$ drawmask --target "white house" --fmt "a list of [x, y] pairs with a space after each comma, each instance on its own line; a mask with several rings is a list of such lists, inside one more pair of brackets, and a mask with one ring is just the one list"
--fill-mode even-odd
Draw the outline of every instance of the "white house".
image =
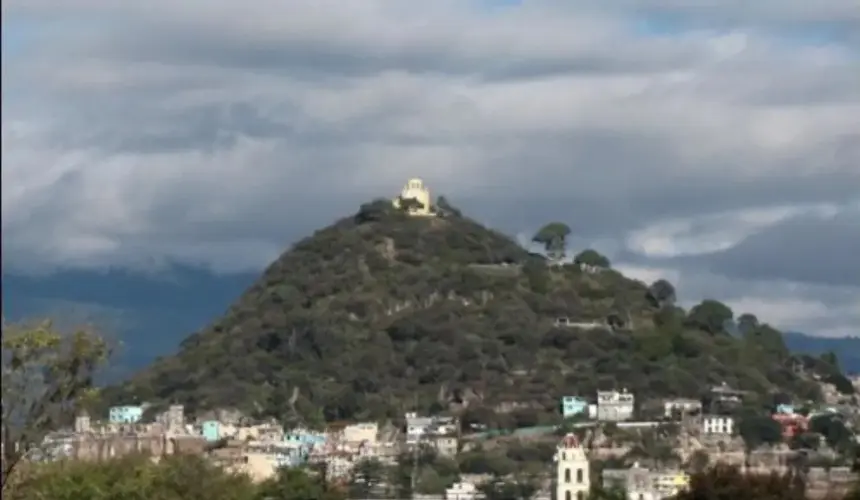
[[590, 490], [590, 471], [589, 462], [584, 448], [574, 434], [568, 434], [560, 441], [554, 458], [556, 463], [556, 500], [585, 500]]
[[617, 422], [631, 419], [633, 416], [635, 399], [633, 394], [624, 389], [621, 392], [617, 391], [597, 391], [597, 419], [601, 421], [612, 421]]
[[734, 434], [734, 420], [731, 416], [713, 415], [707, 415], [703, 417], [702, 424], [702, 433], [708, 435], [730, 435]]
[[433, 425], [434, 421], [433, 417], [419, 417], [415, 412], [411, 412], [405, 414], [406, 420], [406, 443], [411, 445], [416, 444], [427, 434]]
[[681, 414], [701, 412], [703, 407], [701, 401], [694, 399], [677, 398], [664, 401], [664, 416], [668, 418], [673, 417], [676, 412]]
[[446, 489], [445, 496], [446, 500], [475, 500], [478, 496], [478, 491], [476, 485], [466, 482], [458, 482], [453, 484], [450, 488]]

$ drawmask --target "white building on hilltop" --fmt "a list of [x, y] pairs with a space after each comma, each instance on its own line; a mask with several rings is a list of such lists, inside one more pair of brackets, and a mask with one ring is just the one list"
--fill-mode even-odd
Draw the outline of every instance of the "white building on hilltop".
[[435, 214], [432, 209], [431, 196], [429, 190], [425, 186], [421, 179], [414, 178], [409, 180], [402, 190], [400, 196], [392, 201], [395, 208], [400, 208], [402, 200], [415, 200], [418, 204], [408, 207], [408, 213], [412, 216], [431, 216]]
[[574, 434], [568, 434], [559, 443], [554, 460], [557, 466], [556, 479], [556, 500], [586, 500], [590, 489], [590, 471], [589, 462], [584, 448]]

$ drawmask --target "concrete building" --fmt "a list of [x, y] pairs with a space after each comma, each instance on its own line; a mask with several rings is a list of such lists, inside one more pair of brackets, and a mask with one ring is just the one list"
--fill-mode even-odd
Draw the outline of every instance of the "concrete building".
[[702, 412], [703, 405], [700, 400], [683, 398], [677, 398], [664, 401], [664, 417], [671, 418], [677, 415], [693, 414]]
[[109, 422], [116, 424], [131, 424], [140, 422], [143, 415], [143, 409], [141, 406], [127, 405], [115, 406], [109, 409]]
[[689, 476], [681, 470], [667, 470], [653, 471], [639, 466], [639, 464], [635, 464], [630, 469], [605, 469], [602, 474], [602, 484], [605, 489], [619, 488], [625, 491], [628, 500], [661, 500], [674, 497], [689, 485]]
[[376, 442], [378, 434], [378, 424], [374, 422], [364, 422], [360, 423], [348, 425], [342, 430], [342, 438], [344, 442], [358, 443], [367, 441], [368, 442]]
[[202, 422], [201, 427], [201, 432], [204, 438], [208, 442], [213, 442], [217, 441], [221, 438], [220, 427], [220, 422], [213, 420]]
[[406, 443], [410, 445], [417, 444], [429, 431], [433, 425], [433, 417], [419, 417], [415, 412], [411, 412], [405, 414], [406, 420]]
[[588, 407], [588, 402], [583, 398], [575, 396], [564, 396], [561, 400], [561, 411], [563, 418], [569, 418], [578, 415], [587, 415]]
[[475, 484], [464, 482], [457, 482], [445, 491], [445, 500], [475, 500], [479, 497], [479, 493]]
[[597, 419], [601, 421], [612, 421], [616, 422], [633, 419], [635, 399], [633, 394], [624, 389], [621, 391], [597, 391]]
[[733, 418], [729, 416], [719, 415], [705, 415], [702, 420], [702, 432], [706, 435], [724, 435], [728, 436], [734, 434], [734, 427], [735, 423]]
[[585, 500], [590, 490], [590, 465], [584, 448], [574, 434], [567, 434], [560, 442], [555, 453], [556, 471], [555, 484], [557, 500]]

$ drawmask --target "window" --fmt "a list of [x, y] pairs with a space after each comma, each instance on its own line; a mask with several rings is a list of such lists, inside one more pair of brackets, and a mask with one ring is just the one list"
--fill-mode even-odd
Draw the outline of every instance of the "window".
[[578, 491], [577, 494], [577, 500], [584, 500], [584, 494], [582, 491]]
[[566, 453], [567, 452], [562, 452], [562, 460], [565, 461], [567, 460]]
[[572, 496], [570, 491], [569, 490], [565, 492], [565, 500], [572, 500]]
[[583, 483], [583, 469], [579, 468], [581, 469], [577, 469], [576, 480], [579, 484]]
[[642, 493], [641, 492], [638, 496], [638, 500], [644, 500], [644, 494]]
[[569, 468], [568, 468], [566, 469], [565, 470], [565, 483], [570, 483], [571, 481], [571, 472]]

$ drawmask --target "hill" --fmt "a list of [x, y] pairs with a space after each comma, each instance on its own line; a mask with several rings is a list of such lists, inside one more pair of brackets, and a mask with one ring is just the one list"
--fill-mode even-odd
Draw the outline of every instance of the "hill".
[[817, 337], [795, 332], [786, 332], [784, 336], [786, 344], [791, 350], [816, 355], [832, 352], [837, 355], [841, 368], [846, 372], [852, 374], [860, 374], [860, 337], [828, 338]]
[[[606, 259], [590, 249], [580, 253], [573, 264], [561, 265], [542, 256], [531, 254], [507, 236], [481, 226], [440, 199], [443, 217], [413, 217], [382, 199], [362, 206], [357, 214], [347, 217], [301, 241], [277, 259], [222, 317], [182, 342], [177, 355], [161, 358], [125, 383], [104, 393], [112, 402], [183, 402], [191, 411], [219, 407], [234, 407], [261, 415], [299, 416], [306, 420], [397, 417], [405, 410], [440, 411], [468, 402], [473, 406], [528, 405], [547, 413], [555, 413], [560, 395], [590, 395], [599, 388], [627, 388], [642, 396], [699, 396], [710, 384], [725, 383], [762, 394], [778, 390], [806, 398], [818, 397], [818, 388], [792, 371], [795, 361], [786, 348], [779, 332], [749, 315], [740, 317], [744, 333], [740, 339], [725, 331], [734, 313], [723, 304], [708, 300], [686, 312], [674, 305], [674, 288], [663, 280], [650, 286], [614, 272]], [[563, 257], [565, 226], [551, 223], [537, 236], [554, 258]]]

